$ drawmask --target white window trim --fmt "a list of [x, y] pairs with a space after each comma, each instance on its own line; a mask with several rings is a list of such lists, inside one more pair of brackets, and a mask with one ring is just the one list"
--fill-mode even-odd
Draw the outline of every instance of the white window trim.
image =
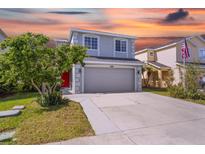
[[205, 48], [199, 48], [198, 50], [199, 58], [203, 60], [205, 59], [205, 56], [203, 57], [200, 56], [200, 50], [204, 50], [205, 53]]
[[[123, 53], [127, 54], [128, 52], [128, 40], [127, 39], [119, 38], [114, 38], [114, 52], [117, 53], [115, 52], [119, 53]], [[126, 41], [126, 52], [120, 51], [116, 51], [116, 42], [115, 44], [116, 40], [125, 41]]]
[[100, 37], [96, 35], [88, 34], [83, 34], [83, 45], [85, 48], [85, 37], [88, 37], [97, 38], [97, 49], [87, 49], [90, 51], [97, 51], [98, 53], [98, 57], [100, 54]]

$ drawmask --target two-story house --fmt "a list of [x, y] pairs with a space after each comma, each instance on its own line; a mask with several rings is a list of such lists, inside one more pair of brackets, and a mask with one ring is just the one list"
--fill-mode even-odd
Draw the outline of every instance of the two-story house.
[[86, 46], [87, 50], [88, 57], [84, 59], [85, 66], [82, 66], [79, 64], [74, 65], [71, 71], [63, 74], [62, 79], [64, 80], [63, 87], [64, 91], [68, 90], [69, 92], [74, 93], [95, 93], [118, 92], [130, 92], [141, 91], [141, 70], [143, 63], [135, 59], [135, 43], [136, 37], [134, 36], [125, 35], [112, 33], [95, 31], [78, 29], [71, 29], [69, 39], [70, 44]]
[[[155, 48], [150, 48], [141, 50], [136, 52], [135, 58], [141, 61], [146, 63], [146, 65], [152, 68], [155, 70], [151, 77], [150, 83], [151, 82], [153, 82], [153, 79], [156, 79], [162, 83], [157, 83], [155, 82], [150, 84], [151, 86], [160, 87], [166, 87], [166, 83], [164, 82], [168, 74], [167, 72], [171, 69], [173, 72], [174, 80], [174, 84], [178, 84], [178, 83], [182, 82], [183, 74], [183, 61], [181, 52], [182, 44], [184, 43], [184, 39], [183, 39], [176, 42], [168, 44], [167, 45]], [[200, 68], [204, 70], [205, 68], [205, 38], [202, 34], [202, 36], [196, 36], [188, 37], [186, 38], [189, 51], [190, 55], [190, 58], [186, 59], [186, 64], [190, 63], [194, 64], [194, 63], [198, 64]], [[146, 79], [146, 71], [144, 75]]]

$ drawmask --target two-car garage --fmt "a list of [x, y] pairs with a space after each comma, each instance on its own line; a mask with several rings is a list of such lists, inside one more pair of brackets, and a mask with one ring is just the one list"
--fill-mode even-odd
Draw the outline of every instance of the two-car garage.
[[87, 93], [98, 93], [117, 92], [131, 92], [135, 91], [135, 69], [133, 68], [122, 68], [108, 67], [104, 67], [100, 66], [102, 67], [85, 67], [84, 70], [84, 92]]
[[113, 59], [109, 58], [95, 57], [89, 57], [84, 60], [84, 65], [76, 64], [73, 68], [71, 74], [71, 78], [72, 78], [69, 91], [72, 93], [116, 93], [129, 92], [133, 92], [142, 91], [141, 76], [142, 63], [134, 59], [124, 59], [120, 58], [120, 59], [115, 58]]

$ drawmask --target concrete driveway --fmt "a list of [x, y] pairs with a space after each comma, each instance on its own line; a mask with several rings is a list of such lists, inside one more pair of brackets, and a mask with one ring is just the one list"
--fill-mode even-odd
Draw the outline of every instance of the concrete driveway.
[[205, 106], [191, 103], [176, 99], [145, 92], [140, 93], [100, 94], [89, 94], [67, 95], [67, 97], [81, 103], [88, 118], [92, 126], [96, 133], [96, 136], [79, 138], [57, 143], [54, 144], [205, 144]]

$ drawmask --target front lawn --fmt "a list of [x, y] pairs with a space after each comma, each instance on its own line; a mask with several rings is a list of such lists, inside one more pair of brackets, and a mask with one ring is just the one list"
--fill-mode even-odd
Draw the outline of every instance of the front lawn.
[[7, 110], [11, 108], [16, 105], [25, 105], [26, 107], [20, 115], [15, 117], [0, 118], [0, 133], [7, 130], [16, 129], [15, 141], [7, 141], [3, 144], [40, 144], [70, 139], [76, 137], [94, 135], [94, 132], [85, 114], [84, 113], [82, 108], [79, 103], [71, 101], [66, 105], [62, 105], [57, 107], [55, 106], [48, 109], [43, 108], [38, 105], [35, 101], [36, 97], [36, 93], [24, 93], [20, 94], [16, 94], [12, 96], [2, 99], [0, 99], [0, 110]]
[[[168, 91], [166, 90], [168, 89], [156, 88], [143, 88], [144, 93], [145, 92], [149, 92], [160, 95], [165, 96], [170, 96]], [[195, 103], [205, 105], [205, 100], [201, 100], [187, 99], [183, 99], [186, 101]]]
[[161, 95], [165, 96], [169, 96], [169, 94], [167, 90], [166, 89], [158, 88], [143, 88], [144, 93], [145, 92], [149, 92]]

